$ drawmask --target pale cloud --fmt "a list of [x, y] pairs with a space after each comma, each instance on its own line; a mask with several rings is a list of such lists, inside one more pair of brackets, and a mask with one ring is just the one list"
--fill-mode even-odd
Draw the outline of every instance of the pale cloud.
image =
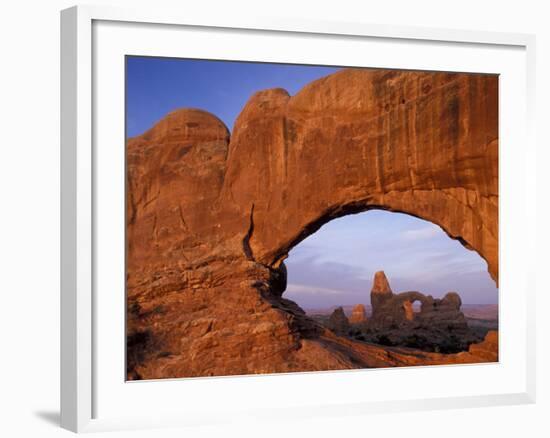
[[291, 251], [286, 261], [289, 286], [284, 296], [307, 308], [314, 308], [370, 302], [370, 293], [374, 271], [385, 270], [394, 292], [415, 290], [441, 298], [447, 291], [457, 291], [466, 303], [495, 303], [498, 299], [498, 290], [487, 272], [487, 264], [478, 254], [463, 247], [458, 241], [450, 239], [440, 227], [407, 215], [380, 211], [371, 211], [349, 216], [331, 221]]
[[293, 294], [298, 293], [296, 294], [319, 295], [342, 295], [343, 291], [341, 290], [308, 285], [298, 284], [287, 284], [286, 294]]
[[413, 241], [430, 239], [437, 236], [438, 234], [443, 232], [438, 226], [430, 225], [425, 227], [416, 229], [407, 230], [402, 233], [403, 238], [408, 241]]

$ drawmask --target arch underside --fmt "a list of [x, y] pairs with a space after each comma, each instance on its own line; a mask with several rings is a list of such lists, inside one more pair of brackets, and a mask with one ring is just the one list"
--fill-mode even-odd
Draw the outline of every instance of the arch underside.
[[[403, 209], [403, 200], [395, 206], [386, 204], [384, 205], [377, 204], [366, 201], [353, 201], [347, 204], [335, 206], [327, 211], [322, 213], [319, 217], [305, 225], [303, 229], [295, 236], [291, 238], [275, 251], [264, 256], [262, 260], [271, 267], [278, 268], [283, 261], [288, 257], [288, 253], [296, 246], [305, 239], [319, 230], [322, 226], [335, 219], [343, 217], [352, 214], [357, 214], [367, 212], [373, 210], [380, 210], [405, 214], [433, 223], [439, 226], [448, 237], [461, 243], [466, 249], [475, 251], [483, 257], [481, 252], [470, 245], [465, 238], [460, 235], [454, 234], [439, 223], [436, 214], [431, 215], [429, 209], [415, 208]], [[497, 281], [497, 272], [488, 270], [494, 280]], [[414, 199], [414, 193], [411, 195], [407, 194], [401, 196], [410, 196]], [[488, 262], [486, 258], [484, 262]]]
[[490, 273], [496, 282], [498, 275], [498, 80], [495, 76], [408, 72], [382, 73], [375, 71], [347, 70], [311, 84], [293, 97], [280, 90], [271, 90], [254, 95], [237, 121], [229, 148], [228, 165], [221, 193], [222, 202], [229, 201], [247, 213], [253, 208], [254, 233], [249, 242], [255, 260], [272, 265], [295, 244], [328, 220], [347, 214], [376, 208], [405, 213], [436, 223], [452, 238], [475, 250], [487, 261]]

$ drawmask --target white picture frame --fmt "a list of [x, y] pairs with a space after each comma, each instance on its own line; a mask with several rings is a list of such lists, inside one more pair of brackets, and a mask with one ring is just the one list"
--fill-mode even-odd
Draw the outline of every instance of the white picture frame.
[[[433, 409], [527, 403], [535, 402], [534, 283], [530, 258], [524, 254], [516, 272], [510, 274], [510, 282], [520, 286], [516, 303], [522, 311], [517, 316], [517, 343], [523, 347], [508, 388], [480, 393], [456, 392], [447, 395], [444, 390], [429, 396], [416, 396], [414, 390], [402, 396], [346, 399], [345, 394], [335, 394], [333, 403], [318, 398], [314, 401], [303, 399], [298, 405], [286, 406], [274, 392], [273, 405], [247, 405], [243, 400], [258, 391], [276, 391], [275, 385], [284, 387], [284, 378], [296, 385], [299, 379], [307, 381], [306, 385], [325, 385], [328, 390], [347, 381], [356, 385], [369, 371], [300, 374], [282, 377], [266, 376], [184, 380], [179, 379], [141, 384], [121, 381], [119, 385], [132, 388], [131, 394], [108, 393], [114, 404], [120, 404], [118, 397], [153, 399], [159, 391], [177, 392], [183, 382], [189, 391], [243, 392], [243, 398], [233, 398], [235, 405], [226, 411], [221, 407], [201, 408], [200, 398], [196, 403], [197, 410], [192, 413], [178, 405], [170, 412], [161, 404], [149, 407], [146, 415], [123, 412], [114, 416], [101, 400], [105, 400], [105, 355], [98, 354], [104, 343], [103, 331], [111, 329], [110, 324], [118, 330], [125, 317], [119, 306], [124, 299], [123, 288], [111, 309], [117, 322], [107, 323], [98, 317], [98, 306], [108, 305], [108, 299], [97, 300], [98, 286], [111, 280], [101, 277], [102, 246], [98, 242], [98, 203], [103, 202], [101, 185], [123, 168], [105, 169], [103, 160], [93, 152], [98, 138], [109, 135], [109, 129], [99, 132], [95, 123], [101, 123], [101, 99], [96, 89], [103, 70], [93, 63], [104, 55], [120, 57], [121, 53], [136, 54], [121, 37], [118, 43], [117, 25], [129, 27], [135, 41], [140, 27], [149, 29], [147, 53], [169, 54], [171, 49], [162, 45], [162, 33], [184, 29], [204, 34], [234, 30], [243, 38], [267, 34], [274, 38], [305, 36], [375, 41], [386, 41], [390, 44], [430, 45], [442, 47], [452, 45], [467, 53], [478, 48], [513, 54], [512, 62], [517, 72], [513, 102], [520, 102], [522, 120], [517, 132], [510, 127], [510, 137], [517, 141], [502, 144], [515, 155], [520, 148], [524, 159], [522, 168], [514, 176], [518, 182], [515, 195], [527, 199], [534, 194], [535, 144], [533, 136], [534, 104], [534, 60], [535, 40], [533, 35], [385, 26], [362, 23], [319, 22], [303, 19], [237, 16], [225, 17], [194, 15], [192, 11], [139, 10], [89, 6], [77, 6], [61, 12], [61, 359], [61, 426], [75, 432], [201, 424], [253, 417], [262, 419], [284, 414], [297, 418], [315, 415], [361, 414], [365, 412], [391, 412], [415, 409]], [[510, 224], [510, 246], [523, 245], [531, 250], [535, 241], [534, 213], [524, 210]], [[472, 376], [495, 371], [473, 366], [445, 367], [411, 371], [418, 376], [434, 373], [441, 375], [459, 369]], [[405, 369], [390, 370], [394, 377], [413, 375]], [[478, 59], [480, 72], [490, 69], [488, 61]], [[392, 63], [394, 68], [408, 68], [406, 60]], [[120, 86], [124, 79], [118, 75], [116, 81], [104, 88]], [[522, 243], [513, 237], [522, 223]], [[512, 317], [501, 314], [501, 323], [506, 327]], [[505, 202], [500, 212], [503, 219], [508, 213]], [[194, 50], [205, 50], [205, 57], [209, 58], [207, 44]], [[461, 60], [457, 57], [455, 66], [448, 69], [458, 70]], [[115, 192], [108, 202], [119, 202]], [[105, 38], [113, 51], [107, 54]], [[124, 345], [120, 339], [109, 348]], [[117, 372], [108, 378], [118, 378], [123, 373]], [[123, 255], [122, 247], [112, 257]], [[263, 54], [269, 60], [278, 55]], [[111, 111], [121, 113], [116, 104]], [[490, 73], [501, 73], [496, 66]], [[500, 336], [505, 348], [508, 340]], [[423, 64], [414, 64], [413, 68], [422, 68]]]

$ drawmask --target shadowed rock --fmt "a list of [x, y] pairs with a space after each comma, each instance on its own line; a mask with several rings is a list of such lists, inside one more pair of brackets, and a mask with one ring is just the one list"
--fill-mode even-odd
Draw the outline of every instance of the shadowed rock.
[[350, 327], [349, 321], [344, 312], [342, 307], [337, 307], [329, 317], [328, 328], [338, 335], [347, 335], [349, 331]]

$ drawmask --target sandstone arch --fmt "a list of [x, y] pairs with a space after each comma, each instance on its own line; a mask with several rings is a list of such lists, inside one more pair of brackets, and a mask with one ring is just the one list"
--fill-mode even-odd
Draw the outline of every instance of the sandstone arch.
[[[242, 209], [254, 207], [253, 217], [255, 230], [249, 244], [256, 260], [275, 267], [293, 246], [333, 218], [375, 208], [405, 213], [436, 223], [450, 236], [479, 253], [487, 262], [493, 279], [498, 277], [497, 246], [498, 186], [498, 81], [497, 76], [367, 70], [352, 69], [340, 72], [312, 83], [292, 97], [280, 89], [259, 92], [250, 99], [236, 123], [232, 136], [222, 199], [231, 199]], [[243, 163], [252, 164], [242, 173]]]
[[[492, 278], [498, 280], [498, 76], [381, 70], [348, 69], [311, 83], [291, 98], [285, 90], [275, 89], [257, 92], [244, 107], [235, 124], [232, 135], [218, 118], [204, 111], [189, 109], [173, 112], [144, 135], [128, 140], [127, 251], [127, 291], [129, 303], [129, 334], [147, 332], [146, 345], [140, 345], [137, 364], [128, 372], [130, 377], [150, 378], [373, 366], [388, 359], [385, 352], [362, 346], [346, 345], [320, 332], [295, 304], [281, 297], [285, 286], [284, 259], [291, 248], [332, 218], [377, 208], [410, 214], [440, 225], [447, 234], [480, 254], [486, 260]], [[415, 359], [397, 355], [391, 364], [413, 363]]]

